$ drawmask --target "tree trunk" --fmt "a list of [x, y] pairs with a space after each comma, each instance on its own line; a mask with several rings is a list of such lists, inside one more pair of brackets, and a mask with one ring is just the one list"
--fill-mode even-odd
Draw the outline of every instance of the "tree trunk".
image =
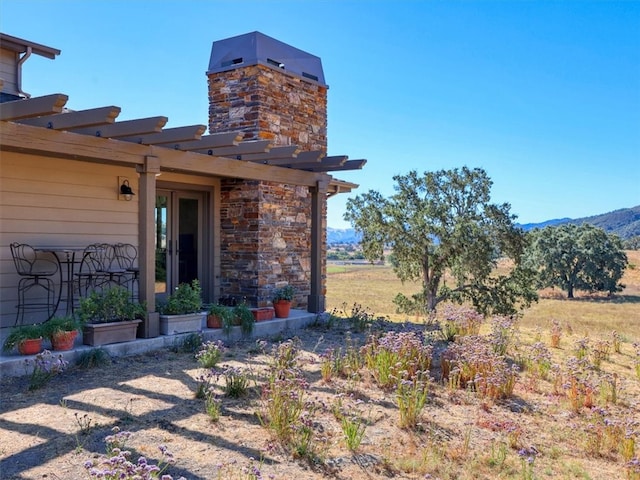
[[438, 302], [436, 293], [429, 290], [425, 293], [427, 293], [426, 301], [427, 305], [426, 305], [428, 313], [433, 312], [436, 310], [436, 306]]

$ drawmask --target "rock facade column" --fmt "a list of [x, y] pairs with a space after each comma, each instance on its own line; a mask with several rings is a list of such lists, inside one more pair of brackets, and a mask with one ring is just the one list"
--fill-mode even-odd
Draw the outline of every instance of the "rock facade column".
[[[295, 307], [307, 308], [311, 293], [312, 269], [312, 211], [323, 211], [324, 219], [321, 225], [326, 225], [326, 196], [314, 198], [321, 203], [312, 208], [313, 195], [308, 187], [262, 182], [223, 179], [221, 183], [221, 295], [243, 300], [255, 306], [266, 306], [274, 289], [287, 284], [293, 285], [296, 290]], [[234, 131], [241, 132], [246, 140], [270, 140], [274, 146], [298, 145], [303, 150], [321, 150], [327, 153], [327, 86], [301, 78], [278, 69], [257, 64], [209, 74], [209, 128], [211, 133]], [[325, 300], [316, 298], [325, 292], [324, 283], [314, 287], [315, 311]], [[324, 227], [321, 235], [326, 236]], [[321, 270], [325, 270], [323, 260]]]

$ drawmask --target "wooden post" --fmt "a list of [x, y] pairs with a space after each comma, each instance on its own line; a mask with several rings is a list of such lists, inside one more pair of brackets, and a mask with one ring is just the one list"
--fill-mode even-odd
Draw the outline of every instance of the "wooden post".
[[140, 271], [139, 288], [139, 297], [141, 302], [146, 302], [147, 310], [147, 317], [140, 326], [140, 336], [144, 338], [158, 337], [160, 333], [159, 324], [159, 315], [156, 311], [155, 298], [155, 238], [154, 234], [155, 218], [156, 186], [156, 174], [160, 172], [160, 160], [154, 156], [146, 156], [144, 164], [137, 167], [137, 171], [140, 175], [139, 182], [139, 245], [138, 259]]
[[324, 240], [325, 238], [324, 211], [326, 203], [329, 178], [317, 181], [317, 186], [311, 189], [312, 198], [311, 213], [311, 277], [310, 294], [308, 297], [308, 311], [314, 313], [321, 313], [325, 311], [325, 305], [326, 291], [325, 280], [323, 276], [323, 267], [325, 260]]

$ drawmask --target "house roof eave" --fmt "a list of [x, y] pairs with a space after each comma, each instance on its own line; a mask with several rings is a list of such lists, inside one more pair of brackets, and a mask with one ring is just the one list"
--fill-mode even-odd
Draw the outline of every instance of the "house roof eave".
[[57, 49], [9, 35], [8, 34], [0, 33], [0, 43], [3, 49], [11, 50], [17, 53], [26, 53], [30, 48], [32, 53], [51, 59], [55, 59], [56, 55], [60, 55], [61, 51]]

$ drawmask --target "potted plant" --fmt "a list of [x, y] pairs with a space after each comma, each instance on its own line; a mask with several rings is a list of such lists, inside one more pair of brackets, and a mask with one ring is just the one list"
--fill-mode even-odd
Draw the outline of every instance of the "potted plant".
[[2, 349], [7, 352], [17, 348], [18, 352], [23, 355], [32, 355], [40, 353], [42, 350], [42, 342], [43, 332], [41, 324], [36, 324], [32, 325], [22, 325], [13, 327], [5, 341]]
[[125, 288], [118, 285], [101, 291], [93, 291], [86, 297], [80, 299], [80, 306], [77, 312], [78, 318], [82, 324], [83, 334], [83, 343], [94, 346], [127, 341], [135, 339], [138, 325], [146, 314], [146, 306], [138, 302], [131, 300], [130, 292]]
[[250, 308], [245, 303], [241, 303], [234, 307], [233, 308], [233, 316], [235, 317], [235, 321], [240, 325], [243, 335], [247, 335], [251, 334], [254, 328], [255, 319], [253, 314]]
[[222, 328], [226, 324], [231, 324], [233, 315], [232, 308], [219, 304], [211, 305], [208, 311], [207, 324], [207, 328]]
[[280, 288], [276, 289], [272, 297], [272, 302], [274, 307], [275, 313], [276, 318], [287, 318], [289, 315], [291, 305], [295, 292], [294, 288], [290, 285], [287, 285]]
[[79, 320], [73, 316], [69, 315], [59, 316], [54, 317], [43, 324], [43, 336], [47, 337], [51, 341], [52, 349], [58, 351], [68, 350], [72, 349], [79, 330], [81, 326]]
[[184, 283], [178, 285], [174, 292], [167, 297], [166, 301], [159, 305], [160, 319], [160, 333], [164, 335], [197, 331], [201, 331], [206, 312], [203, 312], [201, 285], [198, 280], [194, 279], [190, 284]]

